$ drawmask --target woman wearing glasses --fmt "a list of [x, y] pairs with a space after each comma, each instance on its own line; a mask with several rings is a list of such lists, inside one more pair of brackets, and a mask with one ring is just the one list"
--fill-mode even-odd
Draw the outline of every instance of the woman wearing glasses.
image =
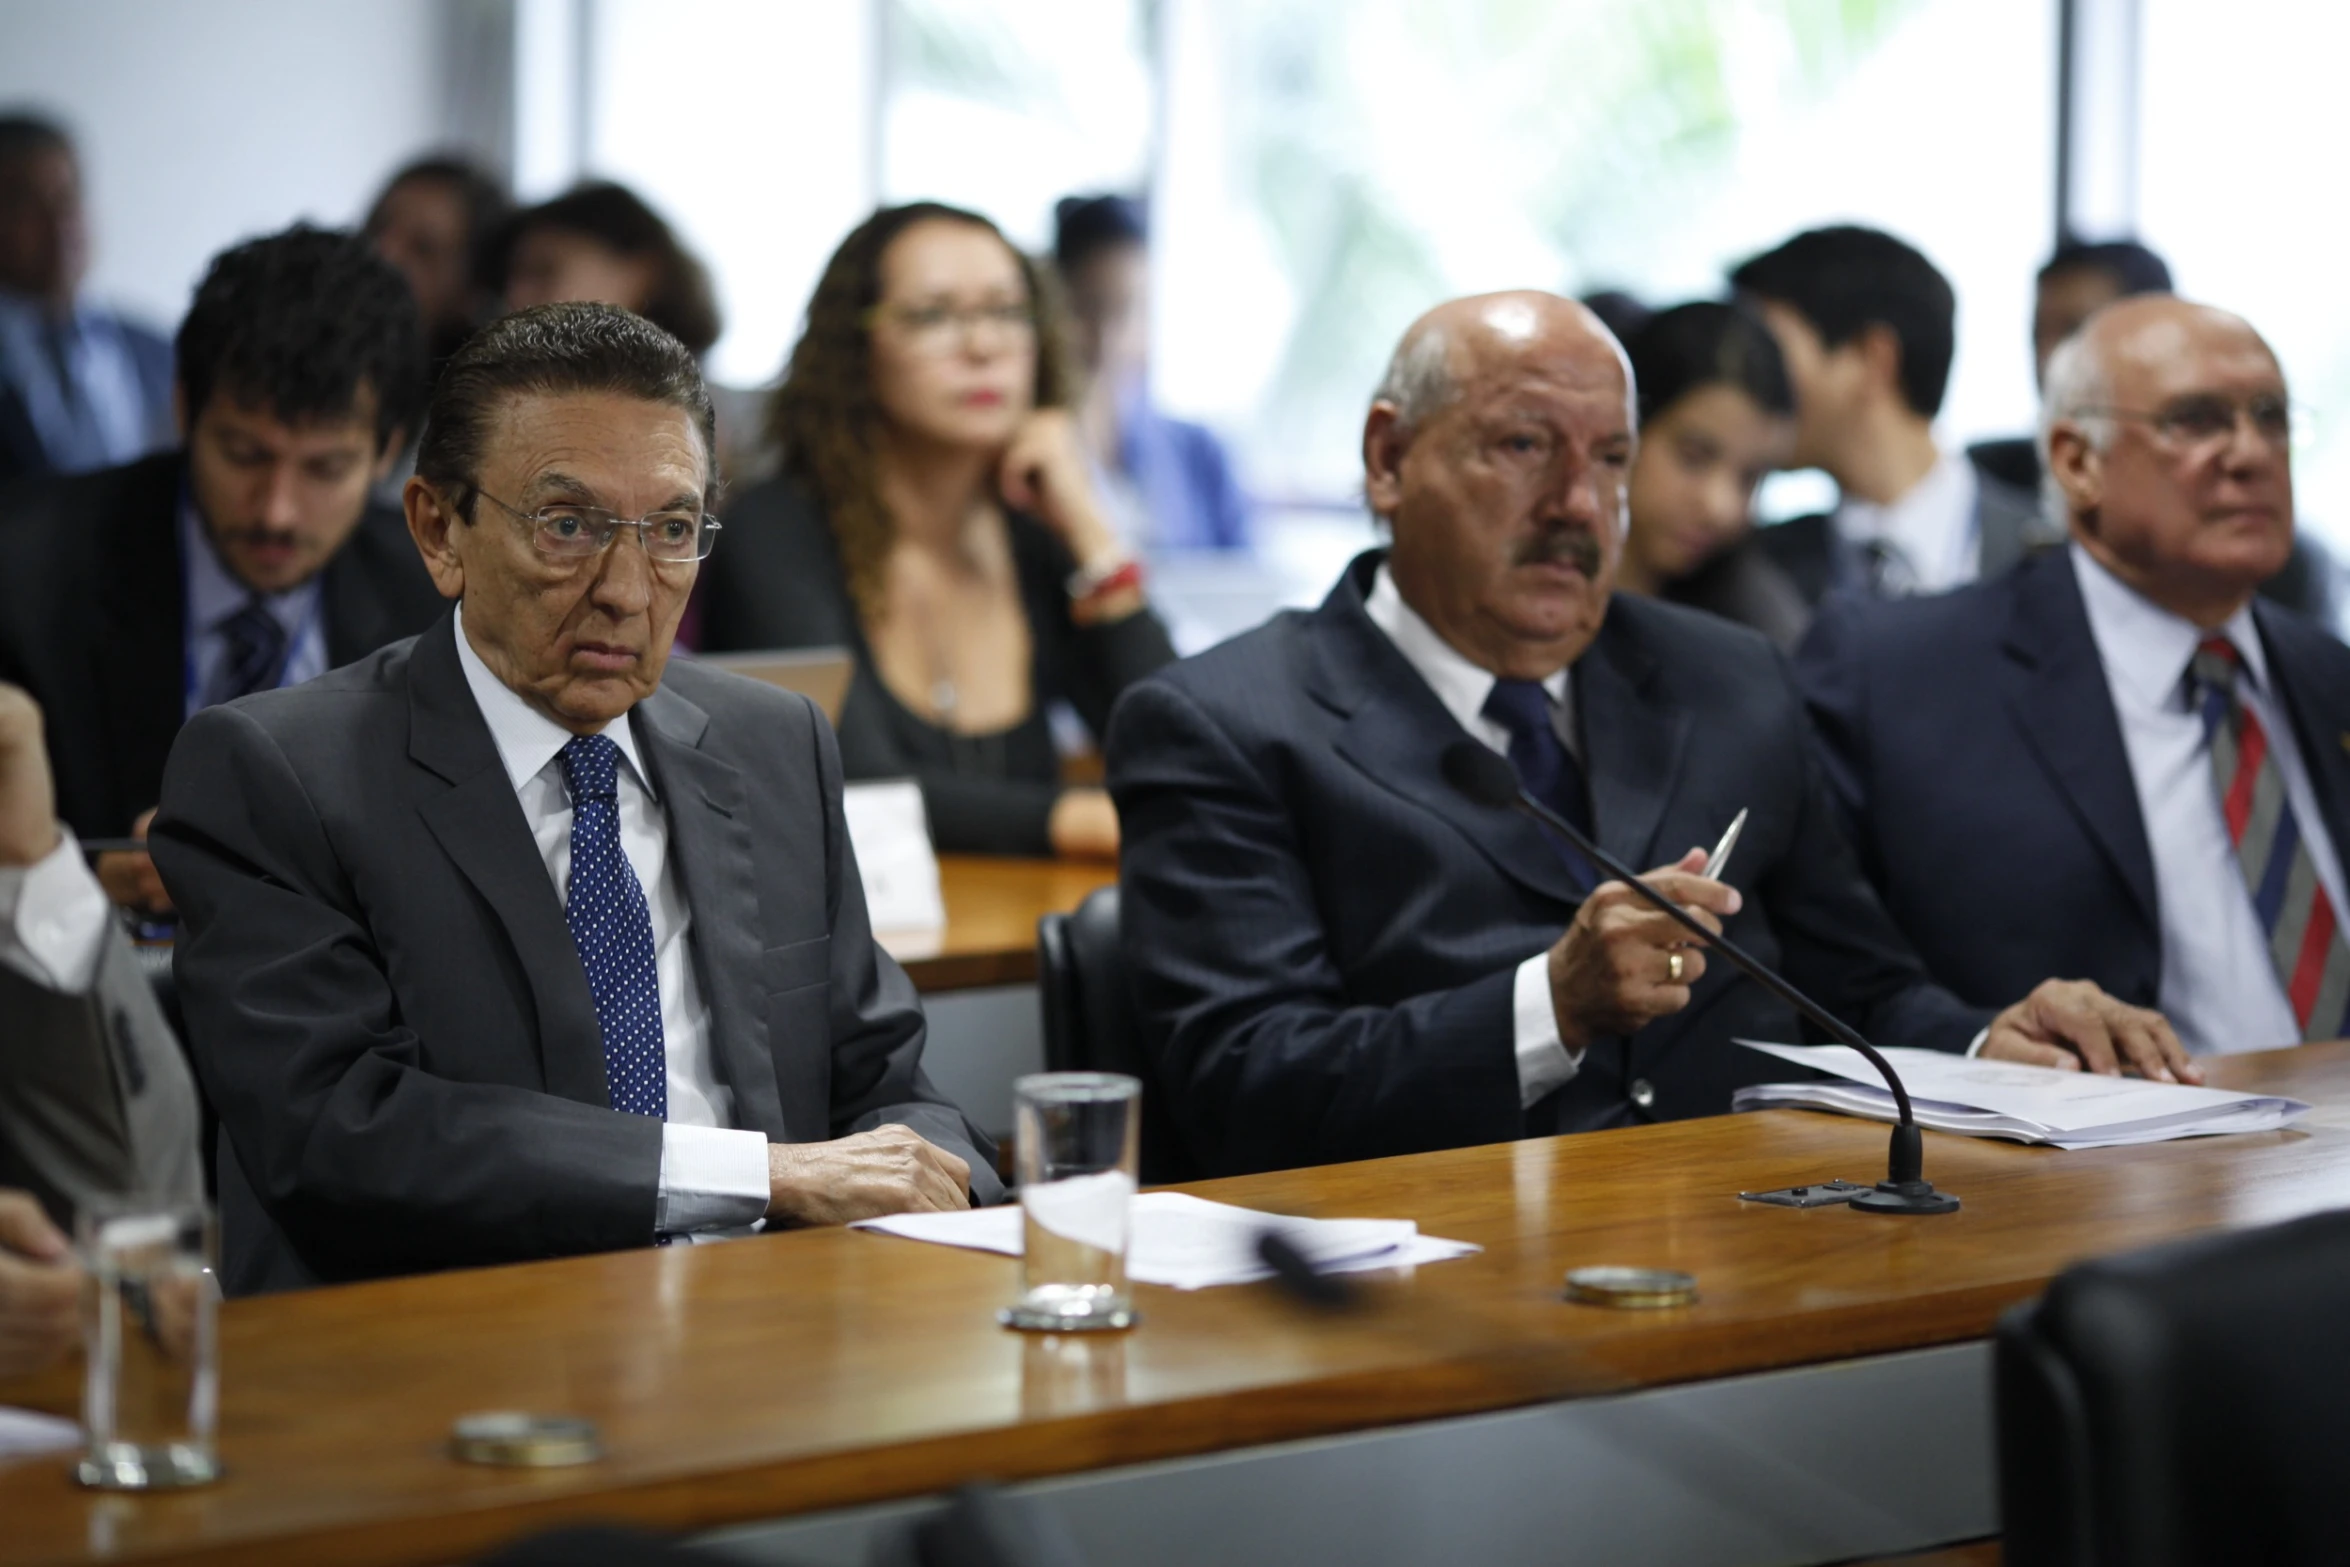
[[1144, 597], [1141, 572], [1107, 525], [1067, 410], [1068, 382], [1036, 268], [977, 213], [926, 203], [881, 210], [848, 236], [826, 267], [771, 410], [771, 432], [782, 456], [780, 477], [746, 492], [727, 509], [727, 549], [706, 570], [701, 645], [710, 652], [845, 644], [860, 664], [839, 721], [844, 768], [851, 778], [917, 777], [938, 849], [947, 852], [1110, 856], [1117, 850], [1117, 819], [1103, 790], [1064, 786], [1048, 710], [1064, 701], [1098, 734], [1121, 691], [1174, 658], [1167, 636]]

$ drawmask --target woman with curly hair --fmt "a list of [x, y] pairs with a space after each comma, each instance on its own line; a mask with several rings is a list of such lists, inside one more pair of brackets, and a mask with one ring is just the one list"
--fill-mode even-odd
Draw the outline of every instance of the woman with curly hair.
[[931, 202], [880, 210], [847, 237], [826, 266], [772, 406], [771, 429], [783, 470], [727, 507], [725, 546], [705, 569], [701, 643], [705, 651], [848, 645], [859, 662], [838, 726], [847, 777], [919, 779], [936, 844], [944, 852], [1111, 856], [1117, 848], [1116, 814], [1100, 788], [1064, 787], [1048, 709], [1066, 701], [1098, 736], [1122, 690], [1173, 659], [1171, 644], [1143, 595], [1140, 569], [1108, 526], [1074, 429], [1058, 333], [1038, 268], [982, 216]]

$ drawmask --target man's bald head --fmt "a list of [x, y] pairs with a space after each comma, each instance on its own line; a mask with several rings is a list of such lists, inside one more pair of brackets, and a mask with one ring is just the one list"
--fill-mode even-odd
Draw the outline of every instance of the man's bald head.
[[2222, 622], [2291, 557], [2293, 516], [2286, 386], [2275, 354], [2249, 322], [2229, 312], [2165, 294], [2119, 300], [2092, 316], [2050, 359], [2041, 442], [2051, 485], [2061, 499], [2074, 537], [2102, 564], [2150, 599], [2205, 626]]
[[1434, 308], [1407, 329], [1365, 421], [1365, 498], [1394, 534], [1388, 567], [1399, 594], [1457, 650], [1482, 667], [1507, 678], [1543, 679], [1579, 656], [1601, 625], [1622, 545], [1625, 489], [1635, 442], [1631, 373], [1620, 345], [1592, 311], [1558, 295], [1529, 291], [1469, 297]]
[[1459, 396], [1465, 384], [1481, 372], [1547, 345], [1611, 355], [1623, 378], [1627, 400], [1633, 396], [1632, 372], [1623, 348], [1596, 313], [1575, 300], [1538, 291], [1513, 291], [1461, 298], [1436, 306], [1413, 322], [1399, 342], [1373, 400], [1392, 405], [1403, 428], [1413, 430]]

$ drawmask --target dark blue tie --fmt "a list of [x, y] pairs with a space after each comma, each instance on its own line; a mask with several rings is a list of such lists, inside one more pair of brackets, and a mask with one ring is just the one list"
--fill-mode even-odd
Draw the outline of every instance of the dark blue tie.
[[[1509, 733], [1508, 756], [1527, 792], [1588, 835], [1591, 830], [1591, 817], [1582, 771], [1558, 735], [1549, 694], [1538, 681], [1498, 679], [1482, 708], [1483, 716], [1503, 727]], [[1587, 860], [1570, 846], [1545, 833], [1585, 890], [1600, 880]]]
[[666, 1063], [660, 999], [648, 907], [641, 885], [622, 851], [617, 804], [618, 746], [602, 735], [573, 737], [560, 753], [573, 808], [566, 920], [594, 996], [604, 1050], [612, 1109], [666, 1119]]
[[216, 672], [206, 706], [228, 701], [263, 690], [274, 689], [279, 683], [287, 655], [289, 638], [282, 622], [257, 595], [216, 627], [226, 642], [226, 657]]

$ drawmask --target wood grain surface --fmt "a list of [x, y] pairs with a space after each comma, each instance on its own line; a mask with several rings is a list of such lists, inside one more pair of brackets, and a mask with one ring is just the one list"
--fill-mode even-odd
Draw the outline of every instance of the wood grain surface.
[[1116, 865], [1111, 862], [1040, 860], [970, 856], [941, 856], [941, 889], [948, 919], [943, 931], [881, 934], [882, 945], [901, 962], [919, 990], [927, 993], [1032, 982], [1036, 977], [1036, 925], [1042, 915], [1072, 911], [1091, 891], [1116, 883]]
[[[184, 1496], [102, 1496], [75, 1489], [54, 1456], [0, 1468], [0, 1564], [97, 1560], [445, 1562], [532, 1528], [586, 1517], [690, 1528], [914, 1495], [975, 1478], [1023, 1478], [1970, 1339], [2071, 1261], [2172, 1237], [2282, 1219], [2350, 1199], [2350, 1047], [2334, 1044], [2216, 1063], [2220, 1083], [2295, 1093], [2321, 1108], [2289, 1131], [2073, 1154], [1929, 1134], [1927, 1173], [1965, 1201], [1960, 1213], [1921, 1220], [1740, 1204], [1735, 1191], [1882, 1173], [1885, 1128], [1788, 1110], [1206, 1183], [1201, 1194], [1299, 1215], [1412, 1217], [1429, 1233], [1480, 1242], [1482, 1255], [1377, 1280], [1351, 1315], [1310, 1317], [1267, 1287], [1138, 1292], [1144, 1325], [1122, 1338], [1056, 1339], [1001, 1331], [992, 1316], [1014, 1287], [1012, 1260], [833, 1230], [459, 1273], [234, 1303], [223, 1311], [223, 1484]], [[610, 1451], [600, 1464], [538, 1473], [467, 1468], [444, 1455], [449, 1424], [464, 1411], [507, 1407], [593, 1418]], [[1701, 1299], [1685, 1309], [1617, 1314], [1560, 1300], [1565, 1269], [1603, 1263], [1670, 1266], [1697, 1274]], [[71, 1413], [77, 1380], [67, 1372], [0, 1388], [0, 1400]]]

